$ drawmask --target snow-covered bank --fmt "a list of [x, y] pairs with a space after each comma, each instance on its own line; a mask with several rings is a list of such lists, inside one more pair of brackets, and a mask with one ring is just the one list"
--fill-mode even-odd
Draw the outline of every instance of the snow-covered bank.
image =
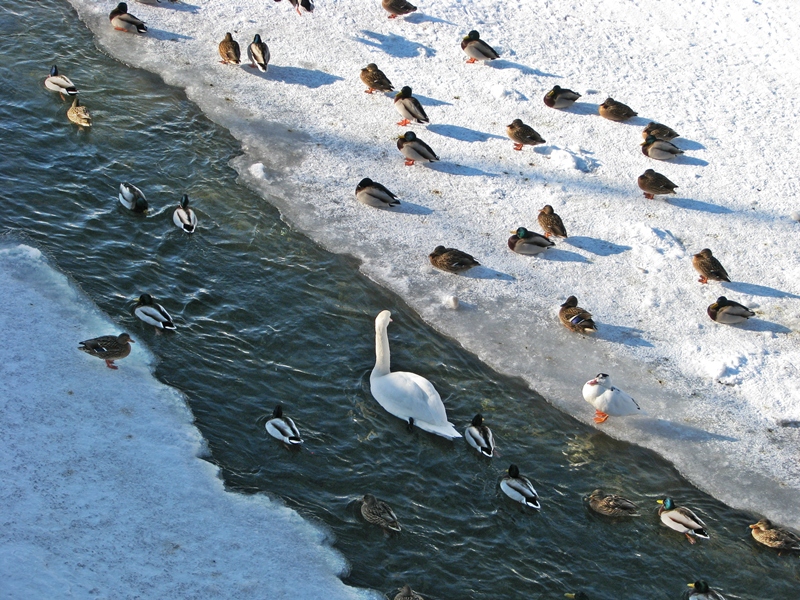
[[[500, 370], [523, 377], [552, 402], [587, 422], [594, 413], [579, 395], [583, 382], [602, 370], [640, 401], [648, 415], [601, 425], [605, 432], [658, 450], [701, 487], [730, 504], [767, 515], [787, 525], [800, 526], [800, 427], [800, 343], [800, 249], [797, 224], [788, 215], [798, 207], [793, 173], [796, 108], [790, 101], [798, 85], [799, 10], [791, 1], [762, 5], [724, 0], [663, 3], [654, 0], [606, 2], [600, 14], [595, 2], [455, 0], [421, 4], [416, 14], [390, 22], [376, 0], [320, 1], [314, 14], [297, 16], [287, 3], [215, 0], [153, 7], [130, 2], [130, 10], [151, 26], [146, 37], [112, 31], [106, 18], [114, 4], [71, 0], [104, 47], [123, 61], [161, 73], [168, 82], [182, 87], [208, 114], [242, 139], [248, 153], [236, 164], [246, 181], [266, 194], [294, 225], [331, 249], [361, 257], [364, 273], [403, 296], [422, 316]], [[432, 119], [430, 126], [413, 128], [443, 159], [433, 167], [404, 167], [393, 138], [403, 132], [389, 97], [364, 94], [358, 71], [375, 61], [397, 87], [411, 85]], [[550, 203], [564, 220], [571, 237], [540, 258], [521, 257], [507, 251], [508, 231], [522, 225], [537, 230], [536, 214]], [[217, 44], [229, 30], [244, 48], [256, 32], [269, 44], [273, 58], [269, 72], [218, 64]], [[641, 129], [650, 119], [666, 123], [683, 134], [675, 143], [687, 152], [671, 163], [659, 163], [640, 154]], [[594, 339], [582, 339], [562, 329], [555, 316], [559, 304], [572, 293], [594, 314], [601, 330]], [[439, 243], [475, 254], [484, 266], [461, 277], [432, 270], [426, 256]], [[398, 210], [379, 211], [354, 202], [354, 185], [366, 175], [386, 185], [404, 199]], [[706, 306], [723, 294], [757, 310], [757, 318], [739, 327], [718, 326], [705, 315]], [[708, 246], [729, 271], [735, 283], [700, 285], [690, 257]], [[472, 28], [501, 52], [501, 59], [490, 65], [467, 65], [458, 42]], [[680, 187], [668, 201], [643, 199], [635, 178], [649, 167], [665, 174]], [[549, 140], [545, 146], [514, 153], [504, 126], [519, 117]], [[596, 108], [608, 95], [631, 106], [641, 115], [623, 125], [600, 119]], [[584, 94], [573, 108], [559, 112], [545, 107], [541, 98], [555, 83]], [[453, 312], [440, 307], [444, 294], [458, 295], [465, 309]]]
[[179, 393], [152, 378], [152, 357], [138, 339], [130, 356], [119, 362], [119, 371], [110, 371], [103, 362], [78, 351], [76, 341], [117, 331], [115, 326], [59, 273], [48, 266], [38, 249], [4, 241], [0, 247], [0, 284], [5, 292], [0, 324], [3, 342], [0, 352], [0, 429], [4, 438], [0, 450], [0, 476], [3, 482], [3, 525], [0, 531], [0, 576], [3, 599], [84, 597], [121, 598], [372, 598], [378, 595], [345, 586], [336, 576], [346, 568], [344, 559], [324, 544], [325, 534], [299, 517], [297, 513], [264, 497], [225, 493], [216, 467], [198, 458], [203, 442]]

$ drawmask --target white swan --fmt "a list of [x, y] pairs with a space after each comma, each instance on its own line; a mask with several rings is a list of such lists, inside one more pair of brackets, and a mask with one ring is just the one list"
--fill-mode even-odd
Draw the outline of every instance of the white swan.
[[387, 412], [424, 430], [451, 439], [462, 436], [447, 419], [446, 410], [438, 392], [428, 380], [414, 373], [406, 372], [390, 372], [390, 354], [387, 330], [391, 313], [386, 309], [375, 318], [376, 346], [376, 362], [370, 377], [371, 394]]

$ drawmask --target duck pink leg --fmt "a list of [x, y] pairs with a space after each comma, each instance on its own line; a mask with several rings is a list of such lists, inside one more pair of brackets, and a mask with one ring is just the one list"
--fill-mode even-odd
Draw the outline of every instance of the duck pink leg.
[[105, 361], [108, 368], [115, 370], [118, 370], [118, 367], [115, 365], [113, 360], [110, 360], [106, 359]]
[[411, 159], [406, 159], [404, 164], [406, 165], [404, 166], [413, 166], [415, 163], [415, 161]]
[[599, 424], [605, 422], [609, 417], [609, 415], [598, 410], [596, 410], [596, 414], [594, 418], [594, 421]]

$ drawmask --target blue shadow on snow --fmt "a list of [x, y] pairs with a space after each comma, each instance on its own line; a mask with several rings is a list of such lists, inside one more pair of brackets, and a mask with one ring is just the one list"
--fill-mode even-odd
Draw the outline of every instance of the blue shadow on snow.
[[765, 286], [742, 282], [723, 282], [722, 286], [728, 289], [744, 294], [769, 297], [784, 298], [791, 298], [795, 299], [800, 298], [800, 296]]
[[502, 70], [509, 69], [517, 69], [522, 73], [528, 75], [533, 75], [541, 77], [558, 77], [558, 75], [541, 71], [521, 64], [502, 59], [497, 59], [493, 61], [488, 61], [486, 62], [494, 68]]
[[494, 134], [486, 133], [459, 126], [443, 124], [429, 124], [426, 129], [441, 136], [467, 142], [484, 142], [492, 138], [499, 139], [507, 139]]
[[491, 173], [472, 167], [446, 162], [437, 162], [433, 163], [428, 163], [428, 165], [432, 170], [453, 175], [470, 176], [476, 176], [497, 177], [497, 174]]
[[[268, 78], [290, 84], [302, 85], [312, 89], [332, 84], [344, 78], [338, 76], [329, 74], [322, 71], [289, 66], [270, 65], [268, 71], [264, 76]], [[255, 75], [260, 71], [254, 70]]]
[[733, 212], [728, 208], [701, 201], [685, 198], [676, 197], [674, 198], [670, 197], [666, 199], [667, 203], [674, 206], [685, 209], [701, 211], [718, 214], [725, 214]]
[[365, 30], [361, 30], [361, 34], [366, 37], [354, 37], [355, 40], [369, 46], [380, 49], [387, 54], [399, 58], [411, 58], [419, 56], [421, 51], [427, 57], [433, 57], [436, 53], [434, 49], [423, 45], [416, 42], [412, 42], [402, 37], [395, 34], [389, 34], [387, 35]]
[[601, 256], [608, 256], [622, 253], [631, 249], [631, 247], [617, 244], [604, 240], [583, 236], [571, 236], [565, 240], [565, 242], [585, 251]]

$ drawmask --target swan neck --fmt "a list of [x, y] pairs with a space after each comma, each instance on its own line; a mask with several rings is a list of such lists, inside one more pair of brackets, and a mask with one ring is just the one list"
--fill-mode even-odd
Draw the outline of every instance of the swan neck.
[[376, 327], [376, 359], [375, 366], [372, 373], [373, 376], [382, 376], [390, 374], [390, 353], [387, 329], [388, 324]]

